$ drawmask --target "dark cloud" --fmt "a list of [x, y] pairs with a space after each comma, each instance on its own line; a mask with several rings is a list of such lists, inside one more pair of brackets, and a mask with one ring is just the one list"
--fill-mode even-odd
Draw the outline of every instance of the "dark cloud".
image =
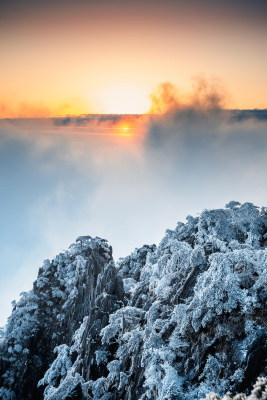
[[68, 126], [73, 123], [73, 121], [71, 117], [65, 117], [63, 118], [55, 118], [54, 121], [54, 125], [57, 126]]
[[111, 127], [121, 122], [135, 122], [143, 117], [142, 115], [128, 114], [88, 114], [90, 115], [77, 116], [58, 118], [53, 119], [55, 126], [85, 126], [89, 125], [94, 126], [100, 126], [102, 125], [106, 127]]
[[267, 121], [267, 109], [259, 110], [261, 109], [256, 109], [252, 110], [234, 110], [232, 111], [230, 116], [230, 120], [234, 122], [241, 122], [246, 120], [253, 119], [264, 122]]

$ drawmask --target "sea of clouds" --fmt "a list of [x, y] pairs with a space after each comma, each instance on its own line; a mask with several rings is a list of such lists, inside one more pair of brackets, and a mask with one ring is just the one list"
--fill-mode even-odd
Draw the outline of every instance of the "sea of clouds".
[[259, 206], [267, 206], [266, 174], [267, 166], [267, 110], [225, 110], [223, 93], [217, 86], [198, 81], [191, 95], [181, 101], [177, 89], [168, 83], [161, 85], [153, 95], [151, 114], [143, 116], [104, 115], [68, 116], [64, 118], [28, 119], [0, 119], [1, 226], [0, 231], [1, 248], [0, 257], [0, 292], [1, 316], [0, 325], [4, 323], [11, 309], [10, 303], [22, 290], [29, 290], [44, 259], [51, 258], [64, 249], [80, 235], [100, 236], [106, 238], [113, 247], [115, 258], [127, 255], [135, 248], [146, 243], [158, 243], [166, 228], [172, 228], [189, 214], [197, 214], [204, 208], [222, 207], [231, 200], [254, 203]]

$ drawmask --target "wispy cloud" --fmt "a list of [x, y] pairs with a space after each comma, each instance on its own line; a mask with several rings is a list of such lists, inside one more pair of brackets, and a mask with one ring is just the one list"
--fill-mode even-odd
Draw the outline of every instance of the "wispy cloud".
[[198, 110], [217, 110], [222, 109], [225, 105], [229, 103], [230, 96], [227, 92], [221, 80], [217, 78], [206, 79], [200, 76], [192, 78], [192, 86], [191, 91], [187, 92], [182, 91], [171, 83], [167, 82], [161, 83], [154, 91], [151, 95], [152, 106], [151, 107], [150, 113], [160, 114], [171, 113], [175, 113], [183, 111]]

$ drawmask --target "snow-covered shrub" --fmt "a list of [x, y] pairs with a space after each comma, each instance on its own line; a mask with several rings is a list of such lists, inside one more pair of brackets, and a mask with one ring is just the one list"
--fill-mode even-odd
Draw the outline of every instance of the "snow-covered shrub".
[[[4, 384], [0, 391], [4, 400], [14, 400], [14, 388], [25, 365], [31, 362], [37, 372], [43, 369], [42, 342], [56, 347], [57, 355], [50, 358], [40, 383], [44, 390], [44, 400], [54, 400], [76, 398], [99, 400], [197, 400], [206, 396], [206, 400], [266, 400], [266, 378], [259, 378], [250, 396], [241, 393], [233, 396], [229, 392], [237, 393], [240, 388], [248, 389], [265, 367], [264, 352], [266, 348], [266, 320], [263, 313], [267, 298], [267, 223], [266, 210], [260, 210], [251, 203], [230, 202], [225, 209], [205, 210], [196, 218], [189, 216], [185, 223], [178, 223], [174, 230], [168, 230], [158, 246], [144, 246], [118, 262], [115, 269], [111, 256], [111, 249], [103, 239], [80, 236], [74, 245], [51, 261], [45, 261], [32, 291], [23, 295], [20, 301], [15, 304], [2, 347], [10, 363], [19, 367], [7, 369], [2, 379]], [[37, 337], [41, 338], [35, 348], [31, 344]], [[105, 267], [98, 268], [101, 261]]]

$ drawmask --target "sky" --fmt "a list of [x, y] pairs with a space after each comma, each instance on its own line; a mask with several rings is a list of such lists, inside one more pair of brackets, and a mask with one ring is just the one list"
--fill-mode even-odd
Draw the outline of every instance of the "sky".
[[259, 206], [267, 206], [266, 176], [267, 158], [267, 78], [266, 73], [267, 1], [168, 0], [72, 1], [1, 1], [0, 24], [1, 73], [0, 78], [0, 244], [0, 326], [4, 325], [11, 310], [11, 301], [18, 298], [20, 292], [30, 290], [44, 259], [51, 259], [82, 235], [101, 236], [112, 244], [115, 259], [129, 254], [136, 247], [159, 242], [167, 228], [174, 229], [178, 221], [185, 221], [187, 215], [197, 215], [204, 209], [222, 207], [231, 200], [254, 203]]
[[75, 1], [65, 0], [52, 1], [34, 0], [2, 0], [1, 5], [0, 43], [1, 65], [0, 85], [1, 89], [0, 110], [1, 117], [59, 115], [89, 113], [146, 113], [150, 107], [150, 95], [160, 82], [170, 82], [186, 92], [190, 89], [193, 77], [200, 76], [206, 78], [219, 78], [230, 94], [226, 105], [230, 108], [265, 108], [267, 80], [266, 72], [267, 58], [266, 48], [267, 36], [267, 0], [125, 0], [79, 0]]

